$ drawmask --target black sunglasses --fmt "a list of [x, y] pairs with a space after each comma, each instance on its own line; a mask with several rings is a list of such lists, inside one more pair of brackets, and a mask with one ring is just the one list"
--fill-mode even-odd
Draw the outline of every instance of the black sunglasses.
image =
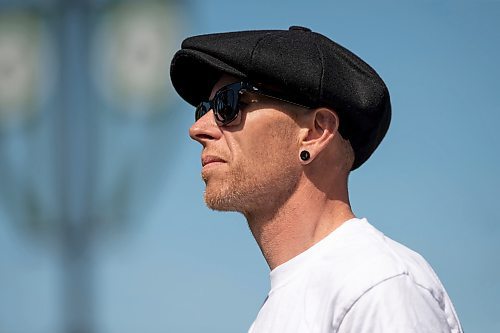
[[195, 117], [195, 121], [199, 120], [199, 119], [211, 110], [213, 110], [215, 119], [218, 126], [238, 125], [240, 123], [235, 121], [240, 113], [240, 96], [245, 92], [255, 93], [261, 95], [305, 108], [309, 109], [309, 107], [289, 101], [268, 93], [263, 92], [262, 90], [246, 82], [237, 82], [225, 86], [218, 90], [212, 100], [201, 102], [196, 108]]

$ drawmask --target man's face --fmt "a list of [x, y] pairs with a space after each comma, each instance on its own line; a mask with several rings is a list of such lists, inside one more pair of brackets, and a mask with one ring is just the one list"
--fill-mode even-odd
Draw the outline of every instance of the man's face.
[[[284, 112], [278, 110], [279, 105], [270, 101], [248, 93], [244, 93], [240, 100], [249, 104], [242, 107], [240, 124], [233, 126], [217, 126], [212, 110], [200, 118], [190, 129], [190, 137], [203, 145], [202, 156], [202, 177], [206, 184], [205, 201], [209, 207], [216, 210], [231, 211], [238, 211], [248, 215], [261, 210], [272, 209], [282, 205], [295, 189], [301, 172], [301, 166], [299, 162], [299, 146], [298, 133], [299, 127], [292, 117]], [[233, 78], [224, 75], [213, 87], [210, 98], [222, 87], [237, 81]]]

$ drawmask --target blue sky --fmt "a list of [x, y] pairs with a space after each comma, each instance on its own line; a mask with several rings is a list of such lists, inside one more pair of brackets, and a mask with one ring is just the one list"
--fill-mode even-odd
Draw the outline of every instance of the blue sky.
[[[371, 159], [350, 176], [351, 203], [357, 216], [366, 218], [390, 237], [421, 253], [435, 269], [450, 295], [466, 332], [500, 332], [499, 306], [500, 292], [500, 212], [498, 205], [500, 194], [500, 144], [497, 136], [500, 119], [500, 1], [381, 1], [254, 1], [190, 0], [179, 15], [178, 41], [193, 34], [252, 29], [286, 29], [292, 25], [302, 25], [322, 33], [353, 51], [374, 67], [389, 87], [394, 112], [389, 133]], [[246, 332], [269, 288], [268, 268], [242, 217], [234, 213], [221, 213], [208, 210], [203, 203], [203, 183], [200, 177], [200, 147], [186, 134], [193, 119], [193, 109], [173, 94], [169, 112], [173, 113], [170, 139], [159, 154], [169, 154], [170, 160], [166, 173], [158, 182], [158, 193], [135, 221], [123, 228], [97, 236], [92, 252], [94, 285], [96, 293], [94, 316], [99, 332]], [[0, 302], [0, 332], [3, 324], [14, 332], [28, 332], [30, 327], [20, 319], [29, 314], [37, 332], [51, 332], [60, 325], [59, 284], [59, 259], [56, 245], [43, 246], [31, 241], [2, 221], [0, 213], [0, 271], [0, 287], [10, 302]]]

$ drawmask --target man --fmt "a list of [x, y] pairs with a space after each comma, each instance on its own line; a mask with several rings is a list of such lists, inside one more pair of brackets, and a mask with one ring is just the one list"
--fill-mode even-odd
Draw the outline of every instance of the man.
[[196, 107], [195, 120], [189, 135], [203, 146], [201, 157], [202, 177], [206, 184], [205, 201], [210, 208], [223, 211], [237, 211], [243, 214], [270, 268], [271, 289], [249, 332], [254, 333], [307, 332], [316, 333], [433, 332], [462, 332], [452, 303], [431, 267], [416, 253], [384, 236], [364, 219], [356, 218], [349, 203], [348, 190], [348, 174], [363, 164], [378, 146], [389, 127], [391, 110], [388, 89], [375, 71], [354, 54], [322, 35], [302, 27], [292, 27], [288, 30], [248, 31], [197, 36], [186, 39], [172, 60], [171, 75], [173, 85], [182, 98]]

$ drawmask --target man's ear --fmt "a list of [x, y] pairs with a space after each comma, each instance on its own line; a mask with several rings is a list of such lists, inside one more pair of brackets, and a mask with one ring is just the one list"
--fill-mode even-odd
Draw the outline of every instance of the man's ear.
[[338, 115], [331, 109], [322, 107], [314, 110], [308, 116], [305, 121], [303, 129], [301, 132], [300, 143], [300, 151], [308, 151], [311, 157], [306, 161], [302, 161], [302, 163], [306, 164], [313, 160], [322, 151], [323, 151], [338, 133], [339, 121]]

